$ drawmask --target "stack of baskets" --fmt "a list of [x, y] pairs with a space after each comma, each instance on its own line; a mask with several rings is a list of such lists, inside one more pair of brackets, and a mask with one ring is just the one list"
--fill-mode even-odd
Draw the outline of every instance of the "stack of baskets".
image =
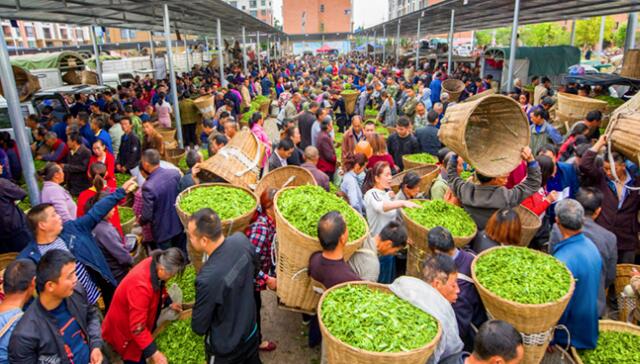
[[514, 208], [520, 219], [521, 227], [520, 246], [527, 247], [536, 234], [541, 225], [541, 220], [539, 216], [534, 213], [530, 210], [520, 205]]
[[346, 111], [348, 115], [352, 115], [354, 113], [357, 99], [359, 95], [357, 92], [346, 92], [342, 91], [341, 95], [345, 103], [345, 111]]
[[558, 95], [558, 107], [556, 112], [556, 116], [559, 121], [563, 123], [567, 122], [570, 128], [575, 122], [582, 120], [586, 117], [587, 113], [594, 110], [598, 110], [604, 113], [606, 111], [608, 104], [604, 101], [586, 97], [560, 92]]
[[168, 128], [160, 127], [156, 129], [161, 136], [163, 141], [165, 151], [177, 148], [178, 146], [177, 142], [175, 138], [176, 130], [175, 128]]
[[[244, 187], [234, 186], [224, 183], [203, 183], [205, 184], [196, 185], [189, 188], [180, 193], [176, 199], [175, 207], [179, 218], [185, 229], [187, 229], [188, 221], [191, 215], [183, 210], [180, 206], [181, 201], [192, 192], [199, 188], [204, 188], [214, 186], [221, 186], [229, 188], [233, 188], [243, 190], [253, 197], [255, 201], [254, 207], [246, 213], [233, 219], [223, 220], [222, 222], [222, 231], [225, 237], [237, 232], [243, 232], [249, 226], [258, 206], [258, 201], [252, 191]], [[191, 248], [190, 244], [187, 244], [188, 248], [189, 257], [196, 270], [199, 271], [203, 263], [203, 254], [194, 251]]]
[[62, 80], [65, 82], [70, 85], [74, 85], [81, 84], [82, 80], [81, 81], [81, 77], [75, 70], [71, 70], [62, 75]]
[[420, 177], [419, 190], [424, 193], [428, 193], [434, 180], [438, 177], [439, 170], [438, 166], [434, 165], [422, 165], [417, 167], [411, 168], [406, 167], [404, 171], [393, 176], [391, 182], [391, 186], [392, 190], [397, 194], [400, 189], [400, 185], [405, 175], [411, 172], [416, 173]]
[[98, 85], [99, 83], [99, 78], [97, 73], [92, 71], [87, 70], [83, 70], [81, 73], [81, 82], [82, 84], [93, 85]]
[[[18, 66], [12, 65], [12, 69], [20, 101], [21, 102], [27, 100], [30, 96], [41, 88], [38, 78], [33, 75], [28, 71]], [[1, 81], [0, 84], [0, 95], [4, 94]]]
[[[429, 253], [430, 255], [427, 238], [429, 231], [429, 229], [413, 221], [406, 213], [403, 208], [400, 211], [402, 218], [406, 225], [408, 236], [411, 243], [408, 247], [407, 255], [406, 274], [417, 278], [421, 278], [422, 264]], [[477, 227], [476, 227], [473, 234], [465, 237], [453, 237], [454, 243], [456, 247], [461, 248], [465, 246], [471, 242], [477, 233]]]
[[464, 83], [461, 80], [449, 78], [442, 82], [442, 91], [449, 93], [449, 102], [457, 102], [462, 92], [464, 91], [465, 87]]
[[202, 163], [201, 170], [198, 176], [202, 181], [210, 182], [222, 179], [236, 186], [240, 186], [249, 189], [255, 189], [262, 164], [265, 147], [249, 130], [242, 130], [235, 135], [228, 144], [211, 157]]
[[455, 152], [476, 169], [482, 175], [494, 177], [506, 175], [512, 172], [521, 162], [521, 149], [530, 144], [530, 132], [528, 119], [517, 102], [509, 97], [501, 95], [489, 95], [469, 102], [459, 103], [448, 107], [440, 129], [438, 135], [443, 144]]
[[[502, 247], [495, 247], [484, 251], [475, 258], [471, 268], [473, 280], [489, 317], [505, 321], [509, 323], [524, 336], [524, 364], [539, 364], [543, 358], [556, 326], [571, 298], [575, 287], [575, 281], [572, 275], [571, 285], [566, 295], [554, 302], [539, 304], [524, 304], [511, 301], [498, 296], [484, 287], [476, 278], [475, 267], [478, 259], [496, 249], [502, 249]], [[537, 254], [545, 254], [540, 252], [533, 251]]]
[[264, 175], [257, 185], [254, 192], [254, 193], [258, 199], [267, 188], [273, 188], [280, 189], [286, 187], [292, 187], [306, 185], [317, 185], [317, 184], [313, 176], [308, 170], [298, 166], [289, 165], [291, 166], [284, 166], [276, 169]]
[[379, 291], [390, 293], [391, 291], [387, 285], [369, 282], [347, 282], [335, 286], [324, 292], [318, 305], [318, 318], [323, 340], [324, 350], [327, 356], [327, 360], [329, 364], [341, 364], [345, 363], [354, 364], [385, 364], [389, 363], [398, 364], [422, 364], [427, 362], [434, 352], [439, 342], [442, 335], [442, 325], [438, 322], [438, 332], [432, 341], [419, 348], [413, 350], [402, 352], [373, 352], [354, 347], [341, 341], [330, 333], [327, 329], [322, 320], [322, 302], [332, 290], [339, 289], [348, 284], [353, 285], [362, 284]]
[[[276, 219], [276, 233], [278, 241], [277, 256], [277, 267], [278, 287], [277, 294], [284, 308], [313, 314], [317, 306], [320, 295], [314, 291], [312, 283], [307, 271], [309, 260], [312, 254], [322, 250], [319, 240], [298, 230], [284, 218], [278, 207], [278, 200], [282, 192], [294, 187], [287, 187], [280, 190], [275, 196], [274, 200]], [[366, 230], [362, 237], [347, 243], [344, 250], [344, 259], [347, 260], [363, 243], [369, 234], [368, 226], [362, 216], [358, 214], [359, 218], [363, 220]]]
[[[611, 331], [622, 332], [628, 333], [636, 335], [640, 335], [640, 327], [627, 323], [617, 321], [609, 320], [599, 320], [599, 332]], [[571, 347], [571, 353], [574, 359], [577, 364], [584, 364], [582, 360], [578, 351], [573, 347]]]

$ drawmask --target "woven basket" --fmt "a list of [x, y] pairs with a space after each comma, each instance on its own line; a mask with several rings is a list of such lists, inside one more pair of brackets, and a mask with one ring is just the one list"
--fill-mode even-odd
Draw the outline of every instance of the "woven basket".
[[584, 117], [572, 116], [568, 114], [564, 114], [564, 113], [558, 110], [556, 113], [555, 120], [566, 128], [568, 127], [571, 128], [575, 123], [584, 119]]
[[[40, 84], [38, 78], [33, 75], [28, 71], [18, 66], [12, 65], [12, 69], [19, 97], [20, 102], [27, 100], [32, 94], [41, 89]], [[0, 81], [0, 95], [4, 95], [3, 87]]]
[[431, 163], [424, 163], [420, 162], [412, 161], [406, 158], [406, 155], [402, 155], [402, 159], [404, 167], [405, 170], [425, 166], [434, 166], [437, 164]]
[[99, 83], [99, 78], [96, 72], [85, 70], [84, 69], [81, 73], [81, 82], [82, 84], [91, 85], [98, 85]]
[[163, 141], [167, 142], [171, 142], [175, 140], [176, 130], [175, 128], [169, 128], [159, 127], [155, 129], [159, 132], [158, 133], [162, 136]]
[[607, 108], [607, 102], [591, 98], [566, 93], [558, 92], [558, 108], [556, 113], [565, 117], [572, 118], [580, 120], [584, 119], [589, 111], [598, 110], [604, 113]]
[[640, 79], [640, 49], [631, 49], [626, 51], [624, 55], [622, 68], [619, 74], [624, 77], [636, 79]]
[[[275, 195], [274, 202], [276, 218], [276, 231], [278, 243], [277, 250], [277, 267], [278, 287], [277, 294], [283, 306], [300, 311], [311, 313], [315, 312], [320, 295], [314, 291], [307, 270], [310, 256], [314, 253], [323, 250], [318, 239], [301, 232], [284, 219], [278, 208], [278, 199], [282, 192], [295, 187], [287, 187], [282, 189]], [[344, 256], [345, 262], [360, 247], [369, 234], [369, 228], [363, 216], [358, 215], [365, 225], [367, 231], [359, 239], [348, 242], [344, 250]]]
[[612, 148], [625, 156], [636, 164], [640, 164], [640, 110], [633, 113], [629, 112], [617, 113], [608, 125], [605, 133], [611, 142]]
[[254, 192], [255, 196], [259, 199], [263, 192], [268, 188], [275, 188], [279, 190], [284, 187], [292, 187], [306, 185], [318, 185], [311, 173], [306, 169], [298, 166], [288, 165], [276, 169], [266, 174], [258, 183]]
[[16, 259], [18, 255], [18, 253], [3, 253], [5, 254], [0, 254], [0, 271], [4, 271], [8, 265]]
[[534, 237], [541, 225], [541, 221], [540, 217], [528, 209], [520, 205], [514, 208], [520, 219], [521, 225], [520, 243], [519, 246], [528, 246], [531, 241]]
[[[507, 300], [496, 295], [488, 290], [477, 280], [475, 272], [475, 266], [477, 262], [482, 256], [491, 252], [497, 249], [504, 249], [505, 247], [500, 246], [485, 250], [474, 259], [471, 269], [475, 285], [484, 305], [493, 318], [506, 321], [513, 325], [520, 333], [533, 334], [543, 332], [555, 326], [563, 313], [572, 295], [575, 288], [575, 281], [570, 271], [567, 269], [572, 278], [569, 290], [565, 296], [554, 302], [539, 304], [523, 304]], [[535, 254], [546, 254], [544, 253], [532, 250]]]
[[[251, 210], [244, 214], [233, 219], [222, 220], [222, 229], [224, 236], [229, 236], [234, 233], [239, 232], [243, 232], [249, 226], [258, 206], [258, 201], [254, 194], [248, 189], [243, 187], [230, 185], [225, 183], [203, 183], [205, 184], [196, 185], [188, 188], [182, 192], [177, 196], [175, 205], [176, 211], [185, 229], [187, 228], [188, 220], [191, 215], [180, 208], [180, 202], [193, 191], [198, 188], [204, 188], [214, 186], [223, 186], [223, 187], [239, 189], [244, 191], [254, 198], [255, 204]], [[192, 250], [189, 243], [187, 244], [189, 257], [197, 272], [199, 271], [203, 263], [203, 258], [202, 254]]]
[[443, 144], [450, 148], [472, 165], [478, 172], [486, 176], [503, 176], [508, 174], [516, 168], [521, 162], [521, 149], [530, 143], [530, 132], [528, 119], [517, 102], [509, 97], [501, 95], [489, 95], [470, 102], [461, 103], [449, 106], [443, 119], [438, 135]]
[[[158, 337], [170, 324], [174, 322], [175, 321], [165, 321], [159, 326], [154, 330], [152, 334], [154, 339]], [[192, 317], [192, 311], [193, 310], [189, 309], [187, 310], [183, 310], [179, 315], [177, 320], [184, 320], [188, 319]]]
[[273, 118], [269, 118], [264, 121], [263, 128], [269, 139], [272, 144], [276, 145], [280, 140], [280, 131], [277, 123], [277, 119]]
[[356, 91], [356, 93], [346, 93], [342, 92], [341, 95], [345, 103], [345, 109], [346, 113], [350, 115], [354, 113], [357, 99], [359, 95]]
[[495, 94], [496, 92], [496, 90], [492, 88], [491, 88], [474, 95], [473, 95], [469, 97], [463, 101], [461, 102], [466, 102], [473, 101], [486, 96]]
[[629, 113], [640, 112], [640, 93], [636, 93], [634, 96], [622, 105], [615, 109], [612, 113], [610, 119], [614, 119], [618, 114], [625, 113]]
[[433, 353], [441, 338], [442, 332], [441, 324], [438, 321], [438, 332], [432, 341], [419, 348], [410, 351], [393, 353], [373, 352], [357, 348], [342, 342], [328, 331], [322, 320], [322, 301], [326, 298], [328, 293], [347, 285], [366, 285], [372, 289], [388, 293], [393, 294], [387, 285], [369, 282], [347, 282], [335, 286], [324, 292], [318, 306], [318, 320], [329, 364], [385, 364], [389, 363], [398, 364], [421, 364], [426, 363]]
[[[127, 221], [121, 221], [121, 226], [123, 234], [127, 234], [131, 233], [131, 231], [136, 221], [135, 216], [133, 217]], [[122, 211], [120, 210], [126, 209], [131, 210], [131, 208], [123, 206], [118, 206], [118, 210]]]
[[207, 119], [211, 119], [214, 118], [215, 114], [214, 98], [210, 95], [204, 95], [194, 100], [194, 104], [199, 110], [203, 117]]
[[263, 100], [259, 105], [259, 110], [264, 118], [266, 118], [269, 114], [269, 110], [271, 103], [271, 99], [267, 99], [269, 100]]
[[614, 284], [616, 297], [618, 302], [619, 318], [622, 321], [627, 321], [629, 314], [636, 306], [636, 301], [634, 297], [621, 296], [624, 289], [630, 282], [632, 276], [632, 272], [634, 268], [638, 271], [640, 271], [640, 265], [628, 264], [616, 264], [616, 278]]
[[410, 172], [414, 172], [420, 177], [419, 190], [424, 193], [429, 191], [433, 182], [437, 178], [439, 171], [438, 166], [434, 165], [423, 165], [409, 169], [408, 170], [405, 163], [405, 169], [404, 171], [393, 176], [391, 182], [391, 186], [392, 190], [397, 194], [400, 189], [400, 185], [405, 175]]
[[[421, 278], [422, 264], [426, 258], [430, 253], [428, 246], [428, 237], [429, 229], [413, 221], [406, 213], [404, 209], [400, 209], [401, 216], [406, 225], [408, 237], [411, 242], [408, 246], [407, 263], [406, 274], [414, 277]], [[477, 226], [476, 229], [472, 235], [465, 237], [453, 237], [455, 246], [461, 248], [470, 243], [477, 233]]]
[[[610, 331], [614, 331], [640, 335], [640, 327], [632, 324], [622, 322], [610, 320], [599, 320], [599, 332]], [[578, 351], [573, 347], [571, 347], [571, 353], [574, 359], [577, 364], [584, 364], [582, 360]]]
[[201, 172], [197, 175], [201, 180], [206, 182], [215, 181], [218, 177], [236, 186], [241, 186], [250, 189], [254, 189], [257, 183], [265, 147], [249, 130], [242, 130], [235, 135], [227, 145], [220, 150], [212, 157], [211, 157], [201, 164]]
[[81, 76], [76, 71], [72, 70], [71, 70], [62, 75], [62, 80], [65, 82], [70, 85], [74, 85], [81, 84], [82, 82]]
[[178, 166], [180, 161], [186, 154], [186, 150], [181, 148], [176, 148], [174, 149], [166, 149], [165, 152], [165, 160], [173, 164], [177, 167]]
[[441, 88], [443, 92], [447, 92], [449, 95], [449, 102], [457, 102], [462, 92], [464, 91], [465, 87], [464, 83], [460, 80], [456, 79], [447, 79], [442, 82]]

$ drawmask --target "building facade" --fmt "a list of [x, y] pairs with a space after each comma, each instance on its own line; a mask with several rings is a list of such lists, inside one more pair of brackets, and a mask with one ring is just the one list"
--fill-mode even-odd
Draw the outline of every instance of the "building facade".
[[69, 46], [85, 45], [91, 43], [88, 27], [64, 24], [21, 21], [12, 22], [7, 20], [2, 20], [2, 29], [7, 45], [9, 49], [24, 48], [39, 48]]
[[264, 22], [272, 26], [274, 25], [273, 9], [272, 0], [223, 0], [232, 6], [243, 11]]
[[352, 20], [353, 10], [351, 0], [283, 0], [282, 12], [283, 20], [283, 32], [290, 34], [306, 34], [327, 33], [352, 32]]

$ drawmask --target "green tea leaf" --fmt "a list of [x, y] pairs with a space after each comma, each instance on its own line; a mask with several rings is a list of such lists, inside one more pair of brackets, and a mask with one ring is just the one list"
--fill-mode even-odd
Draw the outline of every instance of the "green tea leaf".
[[459, 207], [441, 200], [424, 200], [422, 201], [413, 201], [422, 207], [418, 208], [408, 208], [404, 209], [405, 212], [412, 221], [428, 229], [430, 229], [441, 226], [449, 230], [454, 237], [467, 237], [473, 235], [476, 230], [476, 225], [474, 221], [466, 211]]
[[255, 197], [241, 189], [223, 186], [207, 186], [194, 189], [180, 201], [180, 208], [190, 215], [203, 208], [207, 207], [214, 210], [222, 221], [235, 218], [244, 215], [253, 209], [257, 203]]

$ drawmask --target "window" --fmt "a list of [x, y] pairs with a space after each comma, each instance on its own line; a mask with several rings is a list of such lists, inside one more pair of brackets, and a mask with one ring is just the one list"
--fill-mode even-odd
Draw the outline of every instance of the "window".
[[134, 39], [136, 36], [136, 31], [131, 29], [120, 29], [120, 35], [121, 39]]
[[249, 3], [249, 7], [252, 8], [256, 8], [257, 6], [257, 1], [255, 0], [251, 0]]
[[31, 48], [36, 48], [37, 46], [36, 47], [36, 42], [32, 40], [29, 40], [28, 43], [28, 47]]
[[79, 40], [83, 40], [83, 36], [84, 34], [82, 30], [83, 29], [76, 29], [75, 34], [76, 32], [76, 38]]
[[266, 0], [261, 0], [261, 6], [264, 7], [266, 6]]
[[43, 28], [43, 35], [45, 39], [52, 39], [52, 35], [51, 28]]
[[33, 26], [25, 26], [25, 30], [27, 37], [34, 37], [34, 30]]
[[60, 35], [61, 39], [68, 39], [68, 32], [66, 28], [60, 28], [59, 31], [60, 31]]
[[320, 7], [320, 12], [323, 13], [325, 12], [325, 8], [324, 4], [321, 4]]
[[254, 17], [257, 17], [257, 11], [255, 10], [250, 10], [250, 14]]
[[238, 4], [237, 1], [231, 1], [230, 4], [232, 6], [235, 8], [238, 8]]
[[325, 25], [324, 22], [321, 22], [320, 25], [320, 33], [324, 33], [325, 29]]
[[11, 26], [7, 25], [3, 25], [3, 32], [5, 37], [12, 37], [12, 33]]
[[266, 11], [267, 10], [263, 9], [261, 11], [261, 16], [266, 16]]

